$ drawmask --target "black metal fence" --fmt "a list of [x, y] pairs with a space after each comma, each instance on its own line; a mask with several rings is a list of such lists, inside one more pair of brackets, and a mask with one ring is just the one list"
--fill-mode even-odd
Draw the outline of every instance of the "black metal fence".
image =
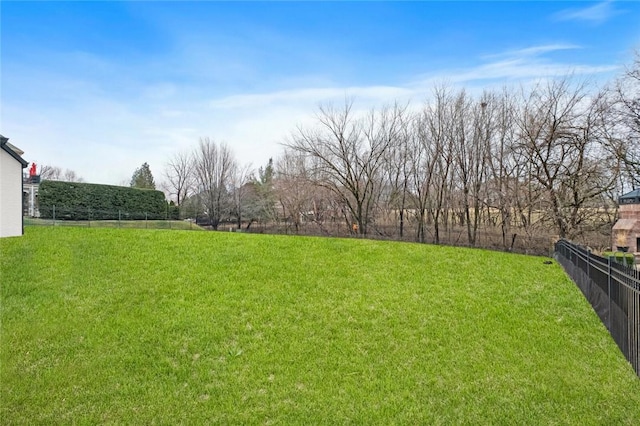
[[571, 243], [565, 240], [560, 240], [555, 244], [554, 256], [577, 285], [590, 303], [606, 327], [624, 355], [631, 364], [636, 372], [640, 377], [640, 272], [632, 267], [626, 266], [617, 262], [611, 257], [605, 258], [591, 253], [589, 249]]

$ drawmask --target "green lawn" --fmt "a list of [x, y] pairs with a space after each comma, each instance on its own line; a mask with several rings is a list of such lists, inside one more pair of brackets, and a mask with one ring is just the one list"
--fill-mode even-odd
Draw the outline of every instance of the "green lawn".
[[557, 264], [545, 265], [540, 258], [477, 250], [388, 242], [204, 232], [61, 227], [28, 227], [25, 236], [0, 240], [1, 265], [0, 416], [2, 424], [346, 424], [627, 424], [640, 425], [640, 382], [582, 295]]

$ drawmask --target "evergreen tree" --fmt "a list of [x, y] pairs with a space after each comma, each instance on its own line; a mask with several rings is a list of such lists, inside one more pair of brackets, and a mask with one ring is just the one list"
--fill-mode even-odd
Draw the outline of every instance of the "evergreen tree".
[[258, 172], [259, 176], [260, 184], [263, 185], [272, 185], [273, 181], [274, 172], [273, 163], [273, 159], [270, 157], [268, 163], [266, 167], [260, 167]]
[[149, 166], [145, 161], [142, 166], [135, 170], [132, 177], [130, 186], [135, 188], [146, 189], [156, 189], [154, 179]]
[[260, 167], [258, 171], [258, 180], [253, 182], [255, 189], [255, 201], [256, 205], [254, 209], [258, 218], [265, 220], [272, 220], [277, 217], [277, 213], [275, 209], [276, 201], [277, 201], [274, 189], [274, 177], [275, 173], [272, 158], [270, 158], [266, 167]]

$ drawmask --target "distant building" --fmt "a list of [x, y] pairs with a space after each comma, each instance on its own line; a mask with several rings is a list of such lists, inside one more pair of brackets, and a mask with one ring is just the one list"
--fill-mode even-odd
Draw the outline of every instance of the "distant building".
[[40, 175], [37, 174], [36, 169], [36, 164], [33, 162], [28, 174], [23, 175], [23, 216], [34, 217], [40, 217], [40, 212], [39, 214], [37, 199], [40, 182]]
[[632, 253], [636, 253], [640, 252], [640, 188], [620, 196], [618, 200], [619, 208], [619, 218], [613, 227], [613, 239], [616, 250], [624, 251], [628, 251]]
[[22, 169], [26, 168], [28, 163], [21, 156], [25, 153], [8, 142], [8, 138], [0, 135], [0, 237], [4, 237], [19, 236], [23, 234], [23, 180]]
[[40, 217], [37, 200], [38, 194], [39, 183], [33, 183], [30, 179], [25, 179], [23, 185], [23, 216], [28, 217], [36, 218]]

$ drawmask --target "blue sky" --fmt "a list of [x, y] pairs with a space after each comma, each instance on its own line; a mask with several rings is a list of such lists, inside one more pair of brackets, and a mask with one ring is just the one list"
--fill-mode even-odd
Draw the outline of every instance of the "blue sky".
[[24, 151], [26, 160], [72, 169], [91, 183], [127, 184], [134, 170], [146, 161], [159, 182], [166, 162], [173, 153], [194, 147], [202, 136], [229, 144], [239, 161], [259, 167], [281, 152], [280, 144], [297, 126], [309, 123], [319, 103], [339, 103], [352, 96], [358, 108], [366, 109], [399, 100], [421, 105], [435, 84], [445, 82], [472, 90], [525, 84], [534, 80], [571, 72], [598, 84], [614, 78], [631, 59], [633, 48], [640, 48], [640, 1], [577, 2], [476, 2], [215, 2], [0, 2], [0, 101], [0, 132]]

